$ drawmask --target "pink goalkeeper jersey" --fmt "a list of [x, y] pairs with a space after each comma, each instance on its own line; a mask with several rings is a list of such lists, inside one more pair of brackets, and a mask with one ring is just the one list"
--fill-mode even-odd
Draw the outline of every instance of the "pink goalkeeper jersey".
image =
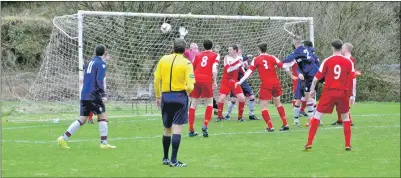
[[189, 49], [187, 49], [186, 51], [185, 49], [184, 56], [187, 57], [192, 63], [194, 60], [195, 56], [199, 54], [201, 52], [197, 51], [193, 51]]

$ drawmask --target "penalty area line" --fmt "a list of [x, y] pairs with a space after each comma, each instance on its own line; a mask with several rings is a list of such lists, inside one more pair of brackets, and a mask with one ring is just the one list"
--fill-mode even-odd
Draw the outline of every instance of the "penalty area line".
[[[216, 136], [223, 136], [240, 135], [244, 135], [265, 134], [284, 134], [294, 132], [308, 132], [308, 129], [296, 129], [298, 130], [293, 130], [281, 132], [280, 131], [270, 132], [269, 133], [262, 131], [237, 132], [217, 133], [212, 134], [214, 133], [209, 134], [211, 137]], [[38, 140], [2, 140], [3, 143], [17, 143], [38, 144], [50, 144], [57, 143], [56, 139], [52, 141]], [[125, 137], [121, 137], [107, 139], [110, 141], [127, 140], [139, 140], [150, 139], [161, 138], [161, 133], [160, 135], [151, 136], [147, 136]], [[358, 130], [359, 129], [370, 129], [395, 128], [400, 128], [399, 124], [394, 126], [360, 126], [362, 127], [355, 126], [351, 128]], [[96, 139], [86, 139], [82, 140], [69, 140], [68, 142], [72, 143], [91, 142], [97, 142], [100, 140]], [[333, 130], [342, 129], [342, 127], [334, 126], [330, 127], [325, 127], [318, 129], [321, 130]]]

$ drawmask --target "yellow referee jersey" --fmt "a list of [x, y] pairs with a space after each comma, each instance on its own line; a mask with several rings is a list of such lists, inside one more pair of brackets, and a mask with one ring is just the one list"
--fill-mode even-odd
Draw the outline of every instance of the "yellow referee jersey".
[[[183, 56], [183, 54], [174, 53], [172, 54], [163, 56], [160, 60], [157, 66], [156, 70], [154, 74], [154, 86], [155, 94], [156, 98], [160, 98], [162, 92], [181, 91], [185, 91], [190, 94], [194, 88], [195, 81], [192, 63], [188, 59]], [[160, 86], [161, 83], [161, 87]], [[161, 88], [161, 92], [160, 89]]]

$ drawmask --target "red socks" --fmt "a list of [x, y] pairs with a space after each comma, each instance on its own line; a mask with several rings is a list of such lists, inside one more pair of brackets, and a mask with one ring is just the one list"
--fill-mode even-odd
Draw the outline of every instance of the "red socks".
[[301, 107], [300, 111], [303, 111], [303, 113], [307, 104], [306, 101], [301, 101]]
[[281, 107], [277, 107], [277, 110], [279, 114], [284, 126], [288, 125], [287, 122], [287, 121], [284, 108], [283, 106], [279, 106]]
[[206, 108], [205, 115], [204, 124], [206, 127], [207, 129], [210, 120], [211, 120], [213, 109], [213, 107], [211, 106], [207, 106]]
[[266, 123], [269, 129], [272, 128], [273, 128], [273, 124], [271, 122], [270, 116], [268, 111], [267, 110], [263, 110], [262, 112], [262, 116]]
[[222, 114], [224, 106], [224, 103], [222, 103], [218, 102], [218, 116], [219, 118], [223, 118]]
[[189, 110], [189, 119], [188, 117], [189, 121], [189, 130], [190, 132], [194, 132], [194, 127], [193, 129], [195, 117], [195, 109], [191, 108]]
[[238, 113], [238, 118], [242, 118], [245, 104], [245, 102], [239, 102]]
[[313, 140], [317, 131], [320, 121], [320, 120], [317, 119], [313, 117], [310, 121], [311, 123], [308, 135], [308, 139], [307, 144], [308, 146], [312, 145]]
[[343, 128], [345, 140], [345, 145], [346, 147], [350, 147], [352, 145], [350, 144], [351, 138], [351, 125], [350, 123], [352, 122], [348, 121], [344, 121], [343, 124]]

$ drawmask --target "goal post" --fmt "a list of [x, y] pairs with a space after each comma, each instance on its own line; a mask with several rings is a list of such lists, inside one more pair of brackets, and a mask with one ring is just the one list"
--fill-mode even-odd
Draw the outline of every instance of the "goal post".
[[[162, 56], [171, 52], [172, 39], [179, 37], [178, 27], [184, 27], [189, 31], [186, 37], [187, 43], [196, 42], [203, 51], [202, 41], [209, 38], [217, 45], [221, 47], [220, 56], [226, 55], [228, 46], [232, 44], [241, 44], [246, 54], [257, 55], [256, 43], [268, 42], [268, 52], [282, 59], [292, 51], [291, 44], [293, 35], [298, 35], [314, 42], [313, 17], [243, 16], [200, 15], [186, 14], [171, 14], [89, 11], [78, 11], [78, 14], [54, 17], [53, 22], [53, 28], [49, 43], [44, 51], [43, 60], [35, 81], [31, 87], [29, 92], [9, 118], [9, 121], [15, 121], [32, 120], [37, 121], [57, 118], [62, 119], [76, 119], [78, 115], [80, 93], [82, 89], [83, 71], [84, 64], [94, 56], [94, 49], [97, 44], [105, 44], [109, 53], [109, 57], [107, 73], [107, 90], [108, 96], [107, 111], [111, 116], [140, 115], [152, 114], [159, 115], [154, 102], [153, 75], [157, 62]], [[284, 91], [282, 102], [290, 102], [292, 97], [292, 84], [290, 79], [283, 70], [278, 70]], [[256, 96], [258, 96], [260, 83], [257, 72], [249, 80]], [[160, 27], [163, 22], [170, 23], [172, 30], [166, 34], [161, 32]], [[221, 79], [222, 72], [218, 72]]]

